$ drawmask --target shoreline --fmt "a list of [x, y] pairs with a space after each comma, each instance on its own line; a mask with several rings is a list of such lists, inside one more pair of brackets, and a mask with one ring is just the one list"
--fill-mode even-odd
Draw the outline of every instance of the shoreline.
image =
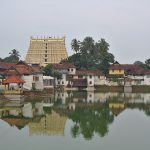
[[[92, 91], [87, 91], [83, 89], [82, 91], [82, 89], [78, 90], [74, 90], [77, 92], [83, 92], [81, 91], [88, 92], [98, 92], [102, 93], [111, 92], [126, 93], [124, 90], [124, 86], [107, 86], [103, 85], [105, 86], [101, 85], [103, 86], [97, 86], [93, 87], [96, 89]], [[54, 93], [54, 89], [50, 88], [52, 89], [45, 89], [42, 91], [25, 91], [20, 95], [23, 95], [27, 97], [39, 97], [39, 96], [41, 97], [50, 96], [54, 95], [55, 91]], [[132, 92], [126, 92], [129, 93], [150, 93], [150, 86], [140, 85], [135, 85], [137, 86], [132, 86]], [[57, 90], [56, 88], [56, 92], [65, 92], [72, 91], [71, 89], [69, 90], [63, 91], [65, 90]], [[2, 91], [0, 91], [0, 96], [1, 98], [4, 97], [4, 93], [3, 95]], [[14, 94], [9, 94], [12, 95]]]

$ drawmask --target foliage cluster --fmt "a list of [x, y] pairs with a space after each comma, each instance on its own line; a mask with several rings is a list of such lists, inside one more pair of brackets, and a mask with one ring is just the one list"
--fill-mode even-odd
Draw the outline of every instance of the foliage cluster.
[[10, 56], [3, 58], [5, 59], [0, 58], [0, 62], [12, 63], [16, 63], [19, 62], [19, 56], [20, 58], [19, 51], [15, 49], [11, 50], [10, 54], [9, 52]]
[[71, 43], [72, 50], [75, 51], [75, 54], [74, 54], [66, 59], [67, 60], [62, 60], [62, 63], [74, 63], [74, 64], [78, 69], [82, 68], [95, 70], [96, 69], [101, 69], [105, 72], [107, 72], [110, 65], [110, 63], [114, 63], [114, 56], [113, 54], [109, 52], [109, 44], [104, 40], [106, 39], [101, 39], [97, 42], [94, 41], [92, 37], [86, 37], [82, 42], [77, 40], [78, 39], [73, 39]]

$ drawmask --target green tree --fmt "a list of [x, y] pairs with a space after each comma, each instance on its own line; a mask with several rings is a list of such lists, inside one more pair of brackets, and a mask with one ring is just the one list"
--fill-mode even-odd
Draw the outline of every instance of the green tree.
[[19, 57], [20, 57], [19, 53], [20, 52], [15, 49], [14, 49], [9, 53], [10, 55], [10, 56], [3, 59], [4, 62], [11, 63], [15, 63], [19, 62]]
[[73, 39], [71, 43], [71, 46], [72, 50], [76, 52], [76, 54], [79, 50], [79, 46], [80, 48], [79, 44], [79, 40], [78, 42], [77, 39]]
[[140, 61], [135, 61], [134, 64], [143, 68], [147, 68], [147, 65], [144, 63]]
[[61, 79], [62, 77], [61, 73], [57, 72], [59, 71], [54, 70], [52, 65], [50, 64], [49, 64], [45, 66], [43, 70], [44, 70], [44, 75], [49, 76], [51, 76], [58, 79]]
[[53, 69], [51, 64], [49, 64], [45, 66], [43, 70], [44, 70], [44, 75], [49, 76], [53, 76]]
[[146, 60], [145, 63], [148, 69], [149, 68], [150, 70], [150, 58]]
[[18, 50], [14, 49], [12, 50], [11, 50], [10, 54], [9, 52], [10, 56], [18, 57], [19, 58], [20, 57], [19, 52]]
[[[78, 53], [74, 54], [66, 59], [67, 60], [63, 60], [62, 63], [74, 63], [74, 64], [78, 69], [82, 68], [91, 69], [100, 69], [104, 70], [105, 73], [107, 73], [108, 67], [111, 65], [109, 64], [114, 62], [114, 55], [110, 53], [109, 52], [109, 44], [104, 40], [106, 39], [102, 39], [95, 43], [95, 42], [92, 37], [87, 37], [81, 42], [80, 43], [77, 48], [78, 49]], [[76, 43], [77, 45], [77, 40], [73, 40], [72, 44], [73, 43]]]

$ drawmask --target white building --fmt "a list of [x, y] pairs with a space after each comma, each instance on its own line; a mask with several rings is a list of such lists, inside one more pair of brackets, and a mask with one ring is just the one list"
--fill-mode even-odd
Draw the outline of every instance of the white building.
[[9, 76], [16, 75], [14, 76], [18, 76], [24, 81], [26, 82], [23, 84], [23, 88], [29, 90], [35, 89], [36, 90], [42, 90], [44, 89], [43, 82], [43, 72], [41, 68], [39, 67], [41, 66], [31, 66], [22, 61], [20, 61], [15, 65], [10, 67], [5, 73], [6, 79]]

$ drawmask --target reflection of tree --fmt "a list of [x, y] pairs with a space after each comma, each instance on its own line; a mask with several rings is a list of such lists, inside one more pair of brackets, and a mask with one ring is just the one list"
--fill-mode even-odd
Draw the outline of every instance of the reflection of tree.
[[113, 122], [113, 116], [110, 112], [106, 107], [100, 108], [81, 108], [79, 107], [75, 110], [76, 111], [69, 114], [69, 118], [72, 119], [73, 122], [75, 122], [74, 126], [72, 127], [71, 132], [73, 137], [77, 137], [80, 133], [81, 134], [87, 139], [91, 139], [94, 134], [94, 132], [99, 134], [101, 137], [105, 136], [108, 131], [108, 125]]
[[145, 112], [146, 115], [150, 117], [150, 109], [146, 109]]

